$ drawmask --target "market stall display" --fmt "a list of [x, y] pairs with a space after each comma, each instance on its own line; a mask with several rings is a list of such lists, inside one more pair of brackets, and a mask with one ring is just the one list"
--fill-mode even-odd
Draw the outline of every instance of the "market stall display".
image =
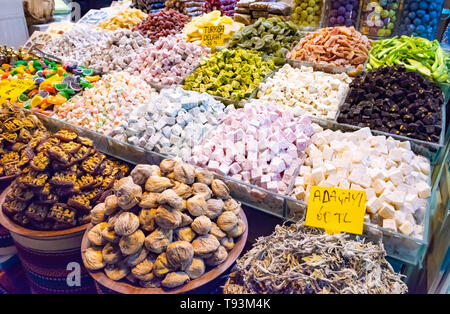
[[179, 87], [174, 88], [164, 89], [147, 104], [140, 104], [132, 111], [126, 122], [118, 124], [113, 130], [112, 136], [116, 139], [127, 142], [137, 146], [171, 156], [178, 156], [186, 161], [191, 155], [191, 151], [194, 146], [200, 143], [205, 136], [220, 124], [224, 118], [227, 111], [222, 103], [216, 100], [211, 96], [205, 93], [201, 94], [197, 92], [183, 90]]
[[326, 27], [343, 26], [352, 27], [357, 27], [359, 19], [360, 11], [360, 0], [334, 0], [332, 1], [327, 1], [327, 6], [325, 14], [325, 19], [324, 23]]
[[133, 30], [138, 31], [141, 35], [154, 41], [162, 37], [170, 35], [174, 35], [181, 32], [184, 26], [188, 23], [190, 19], [188, 16], [181, 13], [172, 9], [167, 10], [163, 10], [156, 13], [152, 13], [148, 15], [147, 19], [138, 24]]
[[236, 101], [239, 101], [248, 98], [265, 76], [275, 68], [274, 60], [263, 61], [261, 54], [239, 48], [234, 50], [225, 49], [215, 53], [209, 58], [202, 60], [199, 67], [185, 79], [184, 88], [190, 90], [202, 92], [206, 92], [214, 96], [218, 96]]
[[113, 73], [103, 76], [101, 81], [97, 82], [93, 88], [84, 91], [81, 95], [77, 95], [70, 100], [55, 108], [52, 114], [53, 117], [64, 120], [76, 125], [108, 135], [112, 132], [113, 128], [126, 121], [127, 117], [136, 106], [148, 103], [155, 93], [147, 83], [138, 77], [133, 76], [126, 72], [113, 72]]
[[233, 17], [237, 0], [205, 0], [205, 2], [203, 6], [203, 11], [204, 13], [208, 13], [215, 10], [219, 10], [222, 14], [228, 16]]
[[199, 64], [202, 59], [209, 56], [211, 52], [210, 48], [185, 41], [180, 35], [172, 36], [162, 37], [145, 49], [130, 65], [126, 70], [133, 75], [141, 78], [156, 88], [168, 87], [175, 84], [180, 84], [188, 74], [190, 74]]
[[99, 203], [93, 211], [93, 227], [86, 233], [90, 244], [82, 253], [85, 266], [92, 271], [104, 271], [108, 278], [115, 281], [127, 280], [134, 285], [149, 288], [159, 288], [170, 289], [179, 287], [190, 281], [199, 278], [210, 269], [225, 262], [237, 239], [246, 231], [247, 226], [239, 216], [241, 209], [240, 203], [231, 198], [227, 186], [222, 181], [214, 178], [212, 173], [172, 159], [166, 159], [159, 166], [137, 165], [129, 177], [122, 178], [114, 187], [114, 193], [106, 199], [104, 203]]
[[408, 289], [402, 280], [402, 276], [395, 273], [391, 266], [385, 258], [386, 253], [382, 244], [376, 244], [362, 240], [352, 240], [348, 234], [342, 234], [329, 235], [317, 229], [305, 226], [303, 221], [287, 226], [276, 226], [274, 233], [268, 236], [258, 238], [253, 247], [238, 260], [236, 272], [232, 273], [224, 288], [224, 294], [319, 294], [395, 294], [406, 293]]
[[361, 24], [360, 29], [363, 34], [368, 36], [380, 38], [385, 37], [389, 37], [393, 34], [395, 25], [399, 14], [400, 0], [379, 0], [375, 1], [371, 0], [364, 0], [362, 3]]
[[443, 93], [439, 86], [428, 81], [419, 72], [408, 72], [405, 67], [381, 67], [370, 71], [366, 75], [357, 77], [350, 85], [350, 91], [345, 102], [340, 108], [338, 122], [361, 126], [391, 134], [399, 135], [434, 143], [439, 143], [442, 129], [442, 118]]
[[295, 0], [294, 3], [293, 13], [291, 18], [293, 22], [299, 25], [302, 29], [309, 30], [315, 29], [321, 26], [322, 17], [324, 10], [325, 5], [325, 0]]
[[299, 44], [288, 54], [288, 58], [295, 60], [328, 65], [339, 67], [350, 67], [355, 68], [360, 71], [363, 70], [364, 64], [367, 60], [371, 45], [370, 40], [364, 35], [356, 31], [354, 27], [327, 27], [308, 34], [300, 40]]
[[238, 22], [248, 25], [252, 24], [260, 18], [266, 18], [277, 17], [283, 20], [289, 20], [292, 10], [292, 5], [288, 3], [280, 1], [266, 1], [246, 0], [242, 0], [237, 3], [233, 19]]
[[450, 83], [449, 72], [450, 56], [447, 51], [446, 53], [437, 41], [430, 41], [425, 38], [402, 36], [373, 42], [372, 48], [369, 54], [369, 61], [367, 65], [368, 70], [377, 68], [381, 66], [390, 66], [403, 65], [410, 71], [417, 71], [429, 79], [442, 83]]
[[116, 15], [102, 21], [98, 25], [99, 28], [112, 31], [116, 30], [120, 28], [127, 29], [131, 29], [140, 23], [148, 17], [148, 15], [142, 11], [138, 9], [127, 9], [120, 12]]
[[194, 17], [199, 16], [203, 14], [203, 7], [205, 3], [205, 0], [167, 0], [165, 3], [165, 7], [168, 9], [174, 9], [182, 13], [191, 17]]
[[271, 102], [283, 109], [291, 109], [295, 116], [303, 115], [307, 115], [330, 120], [335, 120], [339, 107], [345, 100], [352, 79], [345, 73], [337, 74], [331, 74], [314, 70], [310, 67], [306, 67], [294, 68], [287, 63], [273, 75], [263, 82], [258, 87], [257, 98], [267, 102]]
[[165, 1], [163, 0], [132, 0], [132, 7], [135, 8], [139, 9], [144, 12], [149, 13], [156, 13], [165, 8]]
[[270, 18], [260, 18], [253, 24], [245, 27], [241, 30], [235, 33], [232, 40], [227, 47], [229, 49], [238, 48], [249, 49], [261, 52], [266, 55], [276, 58], [276, 63], [283, 63], [287, 54], [299, 41], [301, 37], [300, 33], [296, 25], [291, 22], [285, 22], [279, 18], [275, 17]]

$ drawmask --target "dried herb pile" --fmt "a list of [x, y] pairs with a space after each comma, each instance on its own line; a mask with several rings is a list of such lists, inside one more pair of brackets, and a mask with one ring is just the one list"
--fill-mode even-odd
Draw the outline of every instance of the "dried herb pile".
[[401, 280], [401, 275], [396, 274], [385, 258], [386, 253], [382, 245], [376, 245], [370, 242], [350, 240], [348, 234], [329, 235], [318, 229], [307, 227], [301, 221], [290, 226], [277, 226], [274, 233], [270, 236], [258, 238], [256, 243], [237, 263], [237, 271], [231, 274], [224, 288], [224, 294], [250, 293], [289, 294], [314, 294], [318, 293], [329, 294], [398, 294], [407, 292], [407, 287]]

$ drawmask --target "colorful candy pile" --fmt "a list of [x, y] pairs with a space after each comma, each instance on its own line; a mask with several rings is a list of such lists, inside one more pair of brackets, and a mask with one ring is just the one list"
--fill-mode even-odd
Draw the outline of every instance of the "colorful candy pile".
[[120, 28], [127, 29], [131, 29], [133, 28], [147, 18], [148, 16], [147, 14], [138, 9], [128, 9], [117, 13], [118, 14], [100, 22], [98, 25], [101, 29], [108, 30], [116, 30]]
[[294, 11], [292, 15], [292, 21], [297, 24], [304, 28], [315, 28], [320, 27], [320, 23], [324, 6], [323, 7], [324, 1], [322, 0], [294, 0]]
[[174, 35], [182, 31], [183, 27], [188, 23], [190, 19], [188, 16], [181, 13], [172, 9], [168, 9], [170, 10], [165, 10], [154, 13], [149, 14], [148, 18], [136, 26], [133, 30], [138, 31], [144, 36], [153, 40], [170, 35]]
[[214, 10], [218, 10], [224, 15], [226, 15], [232, 17], [234, 14], [234, 12], [237, 0], [205, 0], [205, 3], [203, 7], [203, 12], [206, 13], [210, 12]]
[[362, 10], [361, 23], [362, 23], [361, 32], [365, 35], [375, 36], [380, 37], [389, 37], [392, 33], [397, 19], [397, 15], [400, 2], [399, 0], [383, 0], [377, 1], [369, 0], [365, 0], [363, 4]]
[[103, 76], [102, 80], [95, 84], [93, 88], [86, 90], [80, 95], [76, 96], [64, 104], [55, 108], [53, 115], [55, 117], [83, 127], [92, 130], [109, 135], [114, 127], [118, 125], [127, 118], [129, 114], [137, 105], [148, 103], [153, 95], [151, 88], [146, 82], [125, 72], [116, 72]]
[[359, 12], [360, 0], [336, 0], [332, 1], [329, 1], [329, 8], [325, 24], [330, 27], [339, 26], [356, 27], [358, 19]]
[[210, 55], [210, 49], [208, 48], [184, 41], [180, 36], [168, 36], [166, 37], [161, 37], [155, 44], [150, 46], [138, 56], [136, 60], [131, 63], [127, 71], [141, 78], [156, 87], [164, 86], [168, 86], [181, 83], [183, 79], [199, 65], [201, 59]]

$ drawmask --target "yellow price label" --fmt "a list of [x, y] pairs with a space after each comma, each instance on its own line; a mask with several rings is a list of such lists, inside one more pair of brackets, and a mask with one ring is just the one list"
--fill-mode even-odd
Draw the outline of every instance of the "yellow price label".
[[4, 86], [0, 88], [0, 99], [9, 99], [13, 101], [15, 101], [22, 93], [31, 88], [36, 84], [33, 80], [26, 80], [18, 79], [20, 80], [15, 80]]
[[305, 222], [307, 226], [322, 228], [328, 233], [333, 233], [346, 232], [356, 234], [362, 234], [364, 221], [365, 209], [366, 195], [365, 191], [342, 189], [327, 187], [312, 186], [310, 191], [308, 205]]
[[224, 45], [224, 33], [225, 29], [224, 25], [220, 25], [212, 26], [205, 26], [201, 29], [203, 29], [202, 36], [202, 44], [210, 48], [215, 48], [216, 46], [220, 46]]

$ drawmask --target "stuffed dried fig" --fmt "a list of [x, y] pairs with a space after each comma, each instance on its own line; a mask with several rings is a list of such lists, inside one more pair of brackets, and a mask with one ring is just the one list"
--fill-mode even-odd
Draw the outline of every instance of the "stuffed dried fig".
[[159, 206], [158, 199], [160, 195], [159, 193], [155, 193], [149, 192], [151, 193], [144, 193], [141, 200], [139, 204], [140, 207], [145, 208], [156, 208]]
[[227, 250], [223, 246], [219, 246], [219, 247], [214, 253], [211, 257], [205, 259], [205, 261], [206, 265], [211, 266], [216, 266], [223, 263], [227, 258], [228, 256]]
[[116, 195], [110, 195], [105, 198], [105, 214], [109, 216], [110, 215], [114, 214], [117, 211], [118, 207], [118, 199]]
[[224, 211], [231, 211], [235, 213], [236, 215], [240, 215], [239, 214], [241, 210], [241, 203], [233, 199], [229, 199], [224, 202]]
[[120, 249], [117, 245], [113, 245], [109, 243], [107, 243], [104, 247], [102, 251], [103, 261], [107, 264], [115, 264], [119, 262], [122, 258], [121, 254]]
[[138, 164], [131, 172], [130, 175], [132, 178], [134, 183], [138, 185], [144, 185], [147, 180], [152, 174], [152, 169], [151, 165]]
[[193, 220], [189, 215], [182, 213], [181, 214], [181, 222], [179, 226], [180, 228], [183, 227], [190, 226], [190, 224], [191, 224]]
[[144, 245], [145, 237], [144, 233], [140, 230], [137, 230], [137, 231], [130, 235], [126, 236], [122, 236], [119, 242], [119, 246], [121, 250], [121, 252], [125, 255], [131, 255], [137, 253], [142, 247]]
[[175, 185], [168, 178], [157, 176], [150, 176], [147, 180], [145, 184], [145, 190], [151, 192], [160, 193], [169, 188], [173, 187]]
[[156, 211], [156, 215], [155, 220], [156, 224], [161, 228], [166, 229], [176, 229], [181, 223], [181, 214], [179, 211], [175, 210], [170, 210], [162, 206], [160, 206]]
[[194, 171], [195, 176], [196, 180], [200, 183], [203, 183], [209, 186], [212, 182], [214, 179], [214, 174], [208, 170], [201, 168], [196, 168]]
[[179, 163], [177, 160], [173, 159], [164, 159], [160, 164], [160, 170], [162, 174], [162, 175], [166, 175], [174, 171], [175, 166]]
[[192, 263], [187, 267], [185, 271], [191, 279], [195, 279], [200, 277], [201, 276], [205, 273], [205, 264], [203, 260], [204, 259], [197, 258], [193, 258]]
[[118, 204], [121, 208], [126, 210], [130, 209], [138, 204], [141, 198], [142, 194], [142, 188], [138, 185], [134, 183], [131, 177], [125, 177], [114, 183], [114, 189]]
[[187, 208], [190, 214], [195, 217], [200, 216], [205, 214], [207, 209], [207, 204], [203, 196], [199, 195], [195, 195], [187, 200]]
[[197, 237], [192, 243], [192, 245], [194, 249], [194, 253], [196, 257], [204, 258], [209, 257], [212, 253], [216, 251], [220, 244], [216, 237], [212, 235], [208, 234], [209, 235], [205, 235]]
[[208, 234], [211, 228], [211, 220], [206, 216], [200, 216], [195, 218], [191, 225], [192, 230], [194, 230], [196, 234], [203, 235]]
[[181, 197], [182, 199], [186, 199], [190, 197], [192, 194], [192, 188], [189, 186], [183, 183], [175, 181], [175, 185], [173, 188], [173, 189], [177, 195]]
[[120, 236], [126, 236], [130, 235], [136, 231], [139, 227], [140, 223], [139, 222], [139, 218], [134, 214], [130, 212], [125, 212], [121, 214], [120, 214], [115, 223], [114, 228], [115, 233]]
[[237, 224], [238, 218], [233, 212], [229, 211], [226, 211], [221, 214], [217, 220], [217, 226], [222, 230], [226, 232], [227, 232], [233, 229]]
[[214, 179], [211, 184], [212, 192], [213, 190], [214, 195], [225, 200], [230, 199], [229, 190], [228, 186], [221, 180], [218, 179]]
[[109, 230], [109, 228], [105, 228], [102, 232], [101, 234], [103, 239], [108, 242], [114, 243], [118, 243], [120, 239], [120, 236], [116, 235], [118, 234], [115, 234], [114, 230]]
[[144, 247], [142, 247], [139, 251], [134, 254], [128, 256], [125, 261], [126, 263], [129, 267], [133, 267], [137, 265], [146, 259], [148, 255], [148, 250]]
[[167, 189], [160, 194], [159, 195], [158, 201], [160, 205], [166, 205], [170, 207], [175, 210], [180, 210], [182, 206], [182, 203], [183, 199], [179, 196], [177, 195], [175, 191], [171, 189]]
[[108, 224], [109, 223], [103, 222], [96, 225], [88, 231], [88, 239], [91, 244], [95, 246], [101, 246], [105, 244], [106, 243], [102, 236], [102, 231], [107, 228]]
[[226, 237], [228, 235], [218, 227], [216, 223], [212, 222], [211, 225], [210, 234], [216, 237], [219, 241]]
[[234, 244], [234, 239], [230, 237], [225, 237], [220, 240], [221, 245], [228, 251], [232, 250], [234, 248], [235, 242]]
[[236, 226], [232, 229], [226, 232], [229, 237], [235, 238], [238, 237], [244, 233], [246, 228], [245, 223], [240, 219], [238, 219]]
[[177, 229], [174, 231], [176, 239], [179, 241], [183, 241], [192, 242], [196, 235], [196, 234], [191, 228], [187, 226], [188, 227], [184, 227]]
[[192, 185], [195, 181], [195, 177], [194, 172], [195, 168], [191, 165], [183, 163], [180, 163], [175, 166], [173, 171], [174, 173], [174, 179], [177, 181], [184, 183], [188, 185]]
[[210, 188], [206, 184], [202, 183], [194, 183], [192, 186], [192, 191], [194, 195], [199, 195], [203, 196], [205, 200], [209, 200], [211, 198], [212, 194], [212, 192]]
[[105, 219], [105, 212], [106, 208], [104, 203], [100, 203], [93, 208], [90, 213], [91, 217], [91, 223], [94, 225], [99, 224], [99, 223], [104, 221]]
[[171, 230], [166, 230], [158, 228], [150, 234], [145, 238], [145, 247], [150, 251], [159, 254], [165, 251], [167, 247], [172, 241], [173, 235], [173, 231]]
[[97, 270], [102, 269], [106, 265], [104, 261], [103, 260], [102, 253], [102, 249], [97, 247], [90, 247], [85, 251], [84, 256], [84, 263], [87, 269], [92, 270]]
[[220, 199], [209, 199], [207, 202], [207, 210], [205, 214], [205, 215], [211, 219], [214, 219], [221, 215], [224, 207], [224, 202]]
[[150, 232], [154, 230], [155, 229], [155, 225], [156, 209], [145, 209], [145, 208], [140, 211], [139, 216], [140, 228], [144, 230], [145, 231]]
[[168, 273], [171, 271], [170, 266], [168, 263], [166, 253], [164, 252], [158, 256], [153, 266], [153, 272], [155, 276], [159, 277], [163, 277]]
[[130, 272], [130, 268], [125, 265], [126, 264], [119, 263], [115, 265], [107, 265], [104, 270], [108, 278], [112, 279], [110, 280], [118, 281], [126, 277]]
[[165, 277], [162, 282], [162, 286], [166, 288], [174, 288], [178, 286], [182, 285], [186, 283], [190, 280], [189, 276], [184, 272], [172, 272], [168, 274]]
[[179, 269], [183, 270], [187, 268], [191, 263], [194, 255], [194, 251], [192, 246], [190, 242], [184, 241], [177, 241], [168, 245], [166, 252], [166, 257], [169, 264], [173, 270], [179, 270]]

